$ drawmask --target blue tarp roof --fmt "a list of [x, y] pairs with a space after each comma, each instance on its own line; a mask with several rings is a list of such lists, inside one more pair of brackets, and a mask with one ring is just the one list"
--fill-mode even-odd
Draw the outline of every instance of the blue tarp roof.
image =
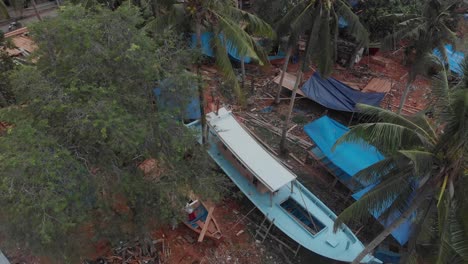
[[355, 90], [343, 83], [331, 77], [326, 79], [321, 78], [320, 76], [316, 71], [311, 77], [302, 87], [301, 89], [307, 97], [328, 108], [341, 111], [354, 112], [357, 103], [361, 103], [375, 106], [379, 106], [385, 95], [384, 93], [365, 93]]
[[[461, 76], [463, 75], [463, 71], [461, 66], [464, 59], [464, 53], [459, 51], [455, 51], [452, 46], [453, 45], [446, 45], [445, 47], [448, 59], [448, 63], [451, 71]], [[441, 56], [439, 50], [435, 49], [434, 54], [440, 58], [441, 58]]]
[[[183, 99], [179, 100], [173, 96], [167, 96], [163, 91], [167, 88], [173, 84], [170, 80], [166, 79], [161, 82], [159, 86], [153, 89], [153, 92], [156, 98], [159, 107], [165, 107], [170, 108], [173, 110], [180, 110], [176, 109], [185, 103], [187, 103], [184, 109], [179, 109], [184, 112], [183, 118], [186, 119], [195, 120], [200, 119], [201, 116], [200, 103], [199, 99], [194, 90], [194, 95], [184, 101]], [[193, 89], [195, 90], [196, 88], [194, 85]]]
[[[304, 129], [308, 135], [320, 149], [325, 156], [336, 166], [348, 174], [350, 178], [360, 171], [384, 159], [384, 156], [374, 147], [364, 142], [360, 144], [356, 143], [344, 143], [337, 145], [333, 152], [332, 149], [337, 140], [347, 132], [349, 131], [349, 128], [326, 116], [324, 116], [306, 125]], [[409, 234], [411, 223], [408, 221], [395, 230], [392, 234], [399, 243], [403, 245], [407, 242]], [[371, 185], [358, 192], [353, 195], [354, 199], [358, 199], [375, 186]], [[389, 225], [399, 214], [394, 214], [385, 221], [380, 222], [385, 226]], [[376, 219], [382, 213], [373, 213]], [[389, 201], [389, 206], [392, 204]]]
[[[207, 56], [211, 57], [215, 57], [215, 53], [212, 47], [211, 41], [214, 35], [213, 33], [209, 32], [205, 32], [201, 34], [202, 49], [202, 53]], [[233, 45], [231, 41], [227, 40], [227, 44], [226, 46], [229, 56], [238, 61], [241, 61], [241, 58], [238, 53], [237, 48]], [[197, 45], [197, 39], [196, 34], [192, 34], [191, 37], [191, 48], [195, 48]], [[249, 63], [253, 60], [249, 57], [245, 57], [244, 60], [245, 63]], [[222, 39], [222, 34], [218, 36]]]
[[337, 145], [334, 151], [331, 150], [337, 140], [347, 132], [350, 129], [327, 116], [324, 116], [308, 124], [304, 128], [304, 130], [320, 149], [327, 158], [351, 177], [360, 171], [379, 161], [384, 159], [383, 155], [373, 146], [364, 146], [363, 144], [351, 143], [344, 143]]

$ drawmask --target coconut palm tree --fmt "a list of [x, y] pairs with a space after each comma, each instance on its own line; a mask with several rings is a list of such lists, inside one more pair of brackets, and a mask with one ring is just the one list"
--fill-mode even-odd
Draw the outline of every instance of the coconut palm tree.
[[[234, 46], [237, 50], [239, 57], [248, 57], [262, 64], [262, 59], [258, 52], [260, 48], [252, 36], [273, 37], [273, 30], [267, 23], [254, 15], [237, 8], [235, 2], [228, 0], [187, 0], [177, 2], [172, 5], [170, 10], [167, 14], [156, 19], [151, 26], [158, 28], [179, 25], [188, 25], [191, 32], [195, 32], [197, 41], [197, 47], [201, 50], [202, 42], [201, 37], [203, 32], [212, 32], [214, 36], [211, 43], [215, 53], [216, 63], [227, 82], [231, 84], [234, 92], [239, 100], [243, 103], [243, 96], [235, 73], [228, 55], [226, 46], [228, 42]], [[204, 109], [203, 86], [199, 83], [199, 90], [201, 105], [200, 107], [202, 115], [203, 138], [206, 142], [206, 123]]]
[[440, 52], [445, 62], [447, 62], [447, 56], [445, 48], [445, 44], [455, 44], [456, 39], [456, 35], [451, 29], [454, 22], [459, 15], [455, 11], [455, 7], [461, 1], [453, 0], [428, 0], [424, 5], [420, 14], [395, 14], [390, 16], [403, 21], [397, 25], [397, 32], [388, 36], [383, 41], [383, 48], [388, 49], [392, 48], [394, 43], [403, 40], [407, 42], [406, 52], [412, 60], [408, 76], [407, 84], [400, 102], [398, 113], [401, 113], [410, 89], [413, 82], [419, 74], [423, 74], [428, 68], [428, 62], [424, 59], [426, 54], [431, 52], [437, 48]]
[[[332, 71], [337, 52], [336, 49], [338, 34], [338, 21], [340, 16], [348, 22], [348, 30], [361, 47], [368, 45], [368, 34], [364, 26], [360, 23], [359, 19], [352, 11], [346, 0], [302, 0], [288, 12], [284, 18], [278, 24], [278, 35], [289, 34], [290, 38], [289, 47], [295, 44], [297, 37], [303, 34], [308, 34], [309, 36], [306, 46], [305, 54], [302, 59], [302, 63], [298, 73], [290, 104], [289, 111], [284, 122], [282, 135], [280, 143], [280, 149], [282, 153], [286, 153], [286, 137], [288, 128], [297, 90], [302, 79], [302, 74], [308, 67], [311, 60], [318, 66], [318, 70], [323, 77], [329, 76]], [[278, 91], [282, 88], [282, 84], [280, 80]], [[285, 63], [289, 61], [288, 57]], [[281, 79], [285, 78], [282, 75]]]
[[[432, 87], [433, 95], [433, 119], [422, 113], [412, 116], [403, 116], [384, 109], [365, 105], [358, 105], [359, 110], [365, 115], [370, 117], [371, 122], [359, 124], [351, 128], [337, 143], [366, 141], [375, 146], [385, 155], [385, 159], [357, 173], [354, 178], [364, 183], [376, 185], [375, 187], [346, 209], [339, 215], [335, 224], [335, 228], [352, 219], [365, 219], [370, 211], [383, 212], [382, 218], [397, 210], [402, 214], [369, 244], [353, 263], [357, 263], [383, 241], [399, 225], [411, 218], [415, 224], [410, 242], [408, 259], [434, 257], [440, 263], [453, 263], [447, 258], [468, 260], [467, 233], [460, 226], [460, 213], [457, 209], [466, 206], [467, 199], [463, 197], [467, 185], [468, 121], [468, 59], [464, 68], [465, 77], [458, 85], [450, 86], [447, 77], [447, 71], [443, 71], [434, 79]], [[428, 227], [432, 230], [430, 237], [422, 231]], [[425, 255], [417, 255], [421, 250], [426, 251]], [[422, 245], [417, 241], [427, 241]], [[389, 200], [393, 202], [389, 207]]]

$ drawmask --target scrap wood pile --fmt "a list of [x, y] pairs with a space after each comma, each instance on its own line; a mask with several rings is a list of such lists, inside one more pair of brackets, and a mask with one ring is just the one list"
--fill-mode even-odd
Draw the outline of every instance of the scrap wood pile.
[[[243, 118], [245, 121], [268, 130], [274, 134], [278, 135], [276, 136], [281, 136], [282, 132], [282, 129], [272, 124], [262, 117], [258, 115], [256, 115], [249, 113], [245, 113], [245, 115]], [[305, 149], [308, 149], [314, 145], [312, 143], [301, 138], [290, 133], [287, 133], [287, 137], [288, 141], [289, 141], [300, 146]], [[294, 125], [290, 130], [296, 127]], [[258, 137], [255, 134], [254, 137]]]
[[168, 245], [164, 239], [159, 239], [155, 240], [149, 239], [145, 239], [141, 240], [135, 239], [135, 240], [124, 243], [114, 248], [109, 256], [99, 258], [94, 261], [85, 261], [84, 264], [159, 264], [166, 263], [166, 259], [168, 259], [170, 255], [171, 251]]

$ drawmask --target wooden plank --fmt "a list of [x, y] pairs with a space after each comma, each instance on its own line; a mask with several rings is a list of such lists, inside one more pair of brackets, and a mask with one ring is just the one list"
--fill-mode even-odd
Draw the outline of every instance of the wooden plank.
[[211, 220], [214, 209], [214, 207], [210, 207], [208, 214], [204, 223], [204, 225], [200, 234], [199, 239], [198, 237], [198, 242], [202, 242], [206, 233], [208, 229], [209, 224]]
[[[295, 85], [296, 79], [297, 79], [295, 75], [291, 74], [286, 72], [284, 77], [282, 86], [287, 89], [293, 91]], [[274, 82], [277, 84], [281, 83], [280, 82], [281, 76], [281, 72], [280, 70], [280, 75], [276, 76], [273, 81]], [[296, 93], [302, 96], [306, 96], [305, 95], [299, 88]]]
[[362, 91], [365, 92], [371, 92], [386, 93], [390, 92], [390, 91], [392, 87], [392, 83], [389, 81], [384, 79], [378, 78], [373, 78], [364, 88]]

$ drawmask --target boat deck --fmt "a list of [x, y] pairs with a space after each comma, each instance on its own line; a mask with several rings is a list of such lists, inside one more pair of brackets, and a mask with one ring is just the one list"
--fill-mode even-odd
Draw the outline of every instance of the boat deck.
[[[268, 193], [261, 194], [257, 190], [221, 153], [217, 147], [218, 136], [210, 130], [209, 139], [210, 146], [208, 150], [209, 154], [239, 188], [256, 206], [270, 221], [274, 220], [274, 224], [284, 233], [304, 247], [316, 253], [329, 258], [341, 261], [350, 262], [364, 249], [363, 245], [347, 227], [339, 230], [333, 234], [333, 226], [336, 215], [316, 197], [301, 184], [297, 181], [294, 181], [293, 191], [291, 194], [291, 185], [285, 185], [277, 191], [271, 201]], [[324, 226], [318, 232], [314, 234], [307, 225], [303, 223], [281, 206], [288, 198], [292, 199], [313, 215], [313, 218], [318, 220]], [[363, 263], [380, 263], [375, 258], [368, 256], [364, 259]]]

